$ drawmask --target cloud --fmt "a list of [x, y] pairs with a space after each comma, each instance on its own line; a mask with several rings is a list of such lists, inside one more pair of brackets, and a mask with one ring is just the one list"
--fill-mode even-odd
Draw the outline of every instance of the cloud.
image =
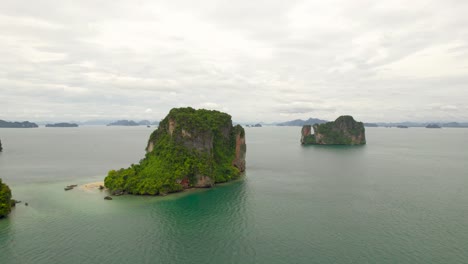
[[468, 112], [462, 110], [468, 95], [466, 87], [468, 64], [468, 18], [465, 14], [468, 5], [467, 1], [370, 1], [366, 0], [300, 1], [233, 1], [217, 0], [134, 1], [121, 0], [97, 4], [90, 0], [69, 3], [47, 0], [36, 2], [4, 0], [0, 12], [0, 100], [0, 119], [54, 120], [107, 119], [124, 117], [138, 119], [144, 114], [146, 119], [160, 120], [172, 107], [189, 106], [228, 111], [237, 121], [282, 121], [286, 119], [314, 117], [333, 120], [338, 114], [351, 114], [365, 121], [399, 121], [406, 118], [423, 121], [427, 119], [468, 121]]

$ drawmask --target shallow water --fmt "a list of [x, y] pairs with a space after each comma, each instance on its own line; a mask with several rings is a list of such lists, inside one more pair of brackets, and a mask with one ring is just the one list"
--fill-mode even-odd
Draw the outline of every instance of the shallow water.
[[437, 129], [412, 128], [408, 129], [366, 128], [368, 145], [359, 147], [328, 147], [314, 146], [302, 147], [299, 143], [300, 127], [278, 127], [246, 128], [247, 144], [247, 173], [242, 179], [210, 189], [193, 191], [161, 197], [122, 196], [110, 201], [103, 200], [106, 192], [74, 190], [65, 192], [62, 187], [69, 184], [81, 184], [102, 180], [108, 170], [127, 166], [143, 157], [146, 142], [152, 130], [145, 127], [81, 127], [73, 128], [0, 129], [4, 152], [0, 154], [0, 177], [12, 188], [14, 197], [22, 201], [7, 219], [0, 220], [0, 263], [282, 263], [468, 263], [468, 165], [468, 129]]

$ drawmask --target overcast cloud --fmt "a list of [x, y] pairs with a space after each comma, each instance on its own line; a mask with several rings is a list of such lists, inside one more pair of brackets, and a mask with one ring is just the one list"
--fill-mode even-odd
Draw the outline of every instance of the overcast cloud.
[[468, 0], [404, 1], [348, 1], [243, 0], [233, 1], [222, 0], [118, 1], [82, 0], [78, 1], [0, 0], [0, 119], [17, 120], [55, 120], [59, 121], [99, 119], [141, 119], [160, 120], [173, 107], [188, 106], [226, 111], [232, 115], [234, 120], [243, 122], [278, 121], [312, 117], [332, 120], [341, 114], [350, 114], [363, 121], [468, 121]]

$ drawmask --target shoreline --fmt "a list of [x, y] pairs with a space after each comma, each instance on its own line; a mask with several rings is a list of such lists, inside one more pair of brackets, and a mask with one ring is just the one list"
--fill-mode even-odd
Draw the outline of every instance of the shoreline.
[[[113, 195], [109, 192], [109, 196], [113, 197], [118, 196], [136, 196], [145, 197], [143, 196], [152, 197], [176, 197], [177, 195], [188, 194], [192, 192], [196, 192], [201, 191], [212, 189], [217, 187], [217, 186], [221, 187], [225, 185], [233, 184], [234, 183], [242, 180], [246, 177], [244, 173], [238, 178], [230, 181], [217, 183], [214, 186], [210, 187], [194, 187], [181, 190], [182, 191], [168, 193], [164, 195], [159, 194], [157, 195], [152, 195], [144, 194], [146, 195], [132, 194], [127, 194], [127, 193], [120, 195]], [[79, 189], [83, 191], [90, 192], [97, 190], [99, 190], [100, 185], [104, 186], [104, 181], [99, 181], [97, 182], [92, 182], [84, 184], [78, 186], [78, 190]], [[109, 191], [107, 190], [109, 189], [105, 188], [102, 190]]]

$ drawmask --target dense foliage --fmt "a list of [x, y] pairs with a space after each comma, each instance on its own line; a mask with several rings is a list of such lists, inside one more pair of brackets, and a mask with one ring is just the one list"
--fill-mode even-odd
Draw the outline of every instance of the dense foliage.
[[[147, 153], [145, 158], [141, 160], [139, 164], [132, 164], [129, 168], [110, 171], [105, 179], [105, 186], [111, 190], [119, 190], [134, 194], [145, 194], [154, 195], [180, 191], [184, 188], [182, 181], [188, 181], [188, 187], [194, 186], [199, 175], [208, 176], [216, 182], [224, 182], [240, 176], [239, 170], [232, 165], [235, 154], [235, 134], [240, 133], [243, 137], [244, 130], [241, 126], [232, 127], [231, 115], [219, 112], [201, 109], [197, 110], [190, 108], [178, 108], [172, 110], [160, 124], [158, 129], [151, 134], [148, 144], [153, 144], [152, 150]], [[202, 143], [207, 141], [212, 142], [212, 148], [206, 149]], [[171, 121], [173, 126], [170, 132]], [[187, 140], [187, 132], [190, 136]]]
[[1, 182], [3, 181], [0, 179], [0, 218], [6, 217], [10, 212], [11, 210], [11, 191], [9, 187], [5, 184]]
[[308, 135], [304, 137], [302, 145], [303, 144], [314, 144], [316, 143], [315, 136], [316, 135], [310, 134], [312, 135]]
[[329, 144], [348, 145], [353, 144], [352, 136], [357, 137], [364, 132], [365, 128], [362, 122], [357, 122], [350, 116], [341, 116], [333, 122], [324, 123], [316, 126], [317, 133], [324, 135], [326, 135], [326, 143]]

